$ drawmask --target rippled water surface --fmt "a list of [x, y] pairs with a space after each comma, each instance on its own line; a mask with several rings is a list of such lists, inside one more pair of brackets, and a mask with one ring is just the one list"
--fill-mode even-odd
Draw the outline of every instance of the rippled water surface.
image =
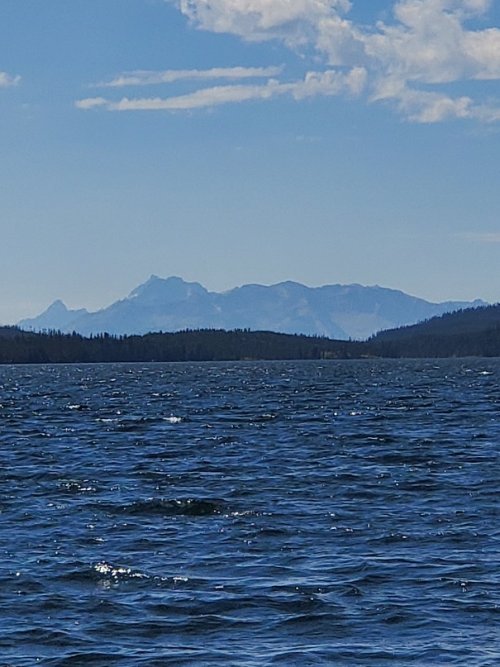
[[181, 364], [0, 367], [0, 666], [60, 666], [267, 665], [456, 665], [500, 665], [499, 360], [454, 361], [381, 361], [292, 363]]

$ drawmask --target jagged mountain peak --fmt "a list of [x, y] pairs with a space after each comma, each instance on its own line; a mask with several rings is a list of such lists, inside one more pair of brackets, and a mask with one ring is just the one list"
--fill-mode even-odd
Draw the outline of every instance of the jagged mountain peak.
[[64, 313], [68, 312], [68, 309], [65, 303], [60, 299], [57, 299], [43, 312], [48, 313], [54, 313], [59, 312]]
[[89, 314], [86, 309], [81, 309], [75, 310], [69, 309], [61, 299], [57, 299], [44, 311], [37, 317], [21, 320], [17, 325], [23, 329], [36, 331], [47, 330], [69, 330], [71, 323], [79, 318]]
[[200, 284], [196, 282], [188, 282], [177, 276], [172, 276], [165, 278], [161, 278], [153, 273], [148, 280], [134, 289], [129, 295], [127, 299], [138, 299], [138, 298], [152, 302], [172, 303], [191, 298], [193, 296], [206, 294], [207, 290]]

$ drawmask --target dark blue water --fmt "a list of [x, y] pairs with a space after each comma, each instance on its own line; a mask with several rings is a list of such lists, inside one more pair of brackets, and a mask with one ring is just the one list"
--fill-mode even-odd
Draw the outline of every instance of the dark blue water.
[[500, 360], [366, 361], [352, 362], [0, 367], [0, 666], [221, 665], [253, 667], [259, 665], [462, 665], [467, 666], [500, 665], [500, 524], [499, 520]]

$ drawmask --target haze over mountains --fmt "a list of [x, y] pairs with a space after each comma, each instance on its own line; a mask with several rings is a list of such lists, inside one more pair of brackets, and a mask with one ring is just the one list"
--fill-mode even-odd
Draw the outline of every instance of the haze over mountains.
[[247, 329], [325, 336], [338, 339], [364, 339], [381, 330], [412, 324], [453, 310], [484, 305], [479, 299], [473, 302], [453, 301], [434, 303], [391, 289], [375, 286], [367, 287], [359, 285], [329, 285], [313, 288], [294, 282], [288, 281], [269, 286], [254, 284], [244, 285], [221, 293], [209, 291], [198, 282], [187, 282], [178, 277], [161, 278], [154, 276], [132, 291], [129, 296], [95, 312], [68, 309], [62, 301], [58, 300], [39, 316], [19, 322], [21, 328], [34, 331], [57, 330], [88, 335], [106, 332], [114, 335], [147, 333], [153, 331], [180, 331], [186, 329]]

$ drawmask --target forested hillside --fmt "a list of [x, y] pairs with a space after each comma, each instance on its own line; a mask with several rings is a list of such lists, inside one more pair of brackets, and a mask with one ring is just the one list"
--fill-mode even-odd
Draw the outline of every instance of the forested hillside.
[[381, 332], [367, 341], [371, 353], [376, 356], [393, 357], [431, 357], [500, 356], [500, 304], [492, 306], [462, 310], [436, 317], [416, 325]]
[[463, 335], [480, 333], [500, 326], [500, 303], [492, 306], [464, 309], [441, 315], [417, 324], [383, 331], [374, 336], [371, 340], [382, 342], [410, 338], [416, 335], [430, 335], [434, 336]]

